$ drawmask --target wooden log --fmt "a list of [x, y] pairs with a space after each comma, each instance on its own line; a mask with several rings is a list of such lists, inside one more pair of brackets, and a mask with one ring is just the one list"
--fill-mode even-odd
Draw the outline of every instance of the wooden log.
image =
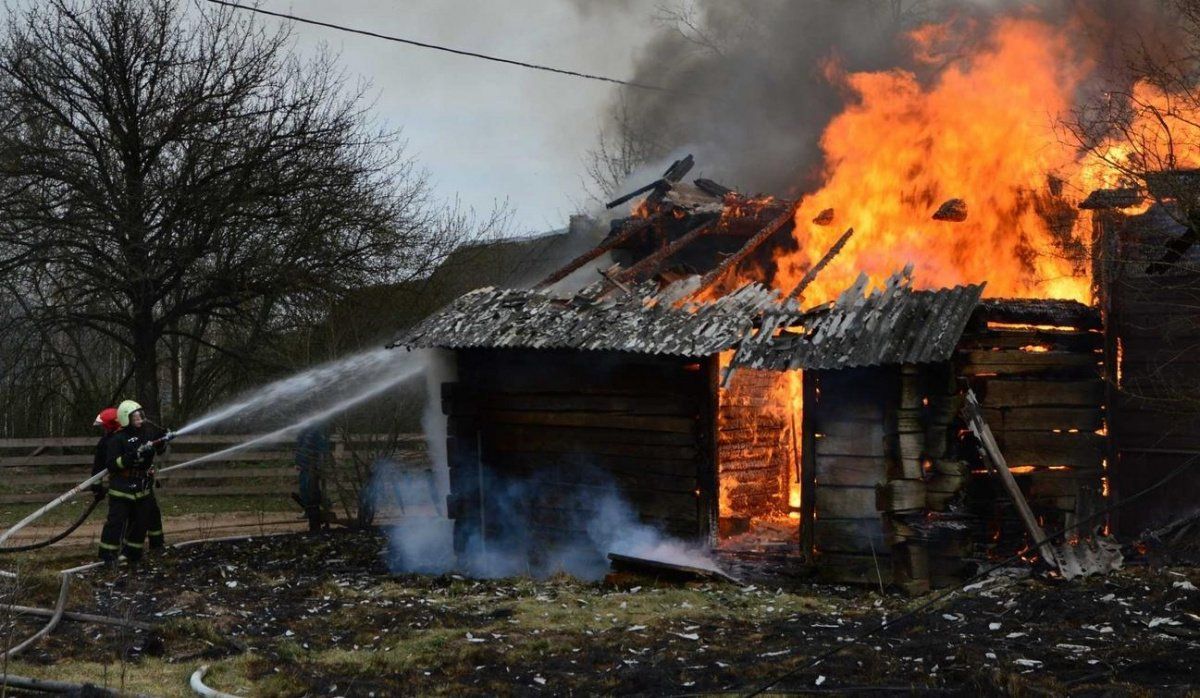
[[980, 404], [990, 408], [1056, 406], [1098, 406], [1104, 403], [1104, 382], [1100, 380], [1072, 381], [1007, 380], [993, 378], [986, 382], [986, 392]]
[[1003, 350], [1001, 351], [971, 351], [961, 352], [963, 364], [963, 375], [969, 376], [990, 375], [1014, 376], [1043, 374], [1098, 375], [1101, 357], [1095, 354], [1080, 354], [1061, 352], [1031, 352]]
[[896, 586], [909, 595], [919, 595], [928, 592], [931, 586], [928, 554], [924, 545], [920, 543], [910, 542], [898, 546], [893, 551], [893, 576]]
[[1103, 347], [1103, 334], [1099, 331], [1059, 330], [983, 330], [966, 334], [958, 344], [959, 349], [989, 351], [993, 349], [1018, 350], [1028, 346], [1040, 346], [1055, 351], [1091, 353]]
[[497, 469], [510, 469], [533, 472], [549, 469], [554, 470], [588, 472], [660, 475], [676, 478], [694, 478], [698, 476], [699, 464], [695, 459], [688, 458], [682, 459], [654, 458], [589, 453], [567, 454], [528, 452], [496, 452], [485, 446], [485, 458], [488, 466]]
[[884, 541], [883, 524], [879, 519], [858, 519], [840, 520], [820, 517], [815, 523], [815, 539], [818, 549], [827, 552], [870, 553], [873, 548], [877, 554], [887, 554], [888, 546]]
[[702, 278], [694, 292], [689, 294], [688, 298], [694, 298], [702, 295], [718, 282], [732, 269], [756, 250], [771, 237], [793, 222], [795, 213], [801, 202], [797, 200], [793, 203], [782, 213], [765, 226], [751, 238], [736, 252], [725, 259]]
[[[824, 268], [839, 254], [854, 232], [854, 228], [849, 228], [842, 234], [826, 252], [819, 261], [807, 270], [804, 275], [786, 298], [792, 299], [801, 299], [808, 287], [817, 277]], [[828, 222], [832, 222], [833, 213], [830, 208]], [[825, 211], [817, 218], [821, 219]]]
[[921, 480], [909, 480], [895, 479], [889, 481], [877, 488], [876, 507], [879, 511], [888, 512], [918, 511], [925, 508], [926, 502], [926, 483]]
[[994, 432], [994, 436], [1006, 458], [1013, 466], [1032, 465], [1062, 465], [1084, 468], [1098, 468], [1104, 453], [1104, 437], [1093, 433], [1062, 433], [1019, 431]]
[[635, 283], [649, 275], [653, 274], [660, 264], [693, 242], [699, 237], [712, 230], [716, 222], [715, 220], [709, 220], [694, 226], [683, 235], [619, 273], [616, 280], [627, 283]]
[[815, 476], [818, 486], [836, 485], [872, 488], [887, 481], [887, 461], [881, 457], [868, 458], [849, 456], [829, 456], [819, 455], [814, 459], [815, 467]]
[[697, 428], [697, 420], [690, 417], [656, 416], [644, 415], [616, 415], [605, 413], [583, 412], [555, 412], [487, 410], [481, 413], [481, 419], [501, 424], [513, 424], [618, 429], [623, 430], [669, 432], [684, 434], [693, 434]]
[[883, 443], [886, 433], [885, 426], [880, 419], [868, 421], [839, 419], [840, 420], [821, 419], [818, 432], [822, 434], [822, 438], [845, 437], [868, 441], [874, 443]]
[[587, 252], [580, 255], [566, 265], [543, 279], [534, 287], [540, 289], [558, 282], [565, 278], [585, 264], [596, 259], [630, 240], [636, 235], [649, 229], [652, 221], [648, 219], [635, 219], [625, 223], [621, 231]]
[[637, 431], [626, 429], [574, 427], [564, 426], [517, 424], [496, 424], [484, 422], [481, 426], [486, 441], [489, 437], [510, 436], [528, 440], [532, 442], [543, 441], [563, 441], [587, 445], [595, 443], [616, 443], [641, 445], [696, 446], [698, 439], [696, 433], [688, 433], [657, 431]]
[[544, 411], [621, 414], [628, 415], [655, 415], [690, 417], [698, 413], [695, 401], [680, 396], [670, 395], [614, 395], [547, 393], [543, 394], [533, 393], [526, 394], [497, 392], [481, 393], [458, 391], [451, 397], [443, 396], [443, 404], [450, 407], [447, 413], [476, 414], [482, 409], [526, 411]]
[[922, 478], [924, 474], [923, 460], [920, 458], [902, 458], [894, 461], [890, 474], [892, 478], [901, 479], [917, 480]]
[[815, 438], [815, 453], [819, 456], [846, 456], [875, 457], [882, 458], [887, 454], [882, 437], [878, 441], [852, 437], [826, 437]]
[[1103, 424], [1103, 413], [1099, 407], [1071, 407], [1057, 406], [1051, 407], [986, 408], [982, 412], [994, 432], [1009, 431], [1030, 431], [1075, 430], [1093, 432], [1101, 428]]
[[695, 460], [700, 452], [696, 445], [688, 446], [665, 444], [629, 443], [612, 442], [602, 439], [582, 439], [569, 436], [561, 436], [546, 434], [537, 439], [529, 438], [521, 434], [499, 432], [487, 435], [487, 448], [501, 452], [547, 453], [613, 456], [627, 456], [651, 459], [678, 460]]
[[876, 488], [843, 487], [817, 484], [815, 493], [817, 518], [852, 519], [878, 518], [878, 511], [876, 507]]

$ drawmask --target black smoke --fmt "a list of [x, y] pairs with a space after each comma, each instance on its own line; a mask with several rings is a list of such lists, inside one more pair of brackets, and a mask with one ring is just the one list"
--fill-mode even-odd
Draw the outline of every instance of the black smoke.
[[605, 129], [610, 144], [625, 135], [653, 143], [651, 160], [687, 151], [695, 153], [701, 174], [748, 193], [801, 194], [818, 182], [823, 163], [818, 141], [828, 121], [845, 107], [847, 97], [827, 75], [831, 64], [846, 72], [909, 69], [920, 75], [931, 67], [913, 62], [909, 32], [925, 24], [950, 22], [965, 51], [984, 37], [990, 22], [1002, 15], [1034, 15], [1048, 20], [1072, 38], [1080, 53], [1095, 62], [1094, 76], [1076, 97], [1079, 104], [1127, 84], [1137, 75], [1136, 65], [1148, 55], [1162, 58], [1185, 44], [1172, 0], [712, 0], [707, 2], [678, 0], [659, 5], [654, 14], [662, 29], [640, 54], [633, 80], [667, 87], [666, 92], [626, 89], [614, 100]]

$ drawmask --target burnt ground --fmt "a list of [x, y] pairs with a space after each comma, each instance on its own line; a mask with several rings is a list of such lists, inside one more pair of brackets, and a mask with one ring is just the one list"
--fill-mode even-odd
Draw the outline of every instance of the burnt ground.
[[[376, 533], [333, 533], [197, 545], [170, 551], [131, 574], [126, 570], [89, 572], [73, 589], [70, 609], [158, 622], [160, 629], [146, 632], [67, 622], [8, 669], [14, 673], [116, 684], [161, 695], [188, 695], [185, 678], [201, 663], [213, 665], [208, 685], [244, 695], [551, 694], [637, 694], [742, 693], [922, 602], [875, 591], [772, 581], [743, 588], [715, 583], [671, 586], [625, 576], [617, 583], [585, 583], [570, 578], [475, 580], [454, 576], [391, 576], [378, 557], [384, 542]], [[781, 683], [776, 690], [847, 694], [1122, 695], [1185, 694], [1200, 678], [1200, 569], [1139, 566], [1083, 582], [1055, 583], [1017, 574], [998, 575]], [[36, 578], [27, 593], [37, 605], [50, 606], [57, 587], [51, 577]], [[41, 621], [19, 620], [18, 636]]]

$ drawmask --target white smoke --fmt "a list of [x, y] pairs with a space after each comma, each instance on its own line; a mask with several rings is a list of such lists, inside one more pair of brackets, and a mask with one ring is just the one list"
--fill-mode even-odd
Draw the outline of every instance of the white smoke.
[[[588, 475], [589, 487], [564, 492], [563, 485], [536, 477], [528, 478], [499, 477], [494, 471], [486, 471], [482, 479], [490, 484], [485, 498], [487, 534], [483, 535], [475, 521], [460, 523], [461, 553], [454, 556], [454, 522], [432, 513], [429, 498], [434, 489], [430, 481], [423, 479], [419, 472], [396, 467], [376, 468], [379, 478], [371, 486], [378, 505], [402, 502], [407, 513], [388, 529], [387, 561], [392, 572], [437, 574], [455, 571], [484, 579], [524, 575], [542, 578], [562, 572], [587, 580], [599, 579], [609, 570], [608, 552], [709, 569], [718, 569], [704, 546], [675, 539], [655, 527], [641, 522], [616, 485], [595, 471]], [[554, 497], [558, 511], [569, 512], [554, 528], [574, 533], [549, 539], [535, 526], [532, 504], [546, 497]]]

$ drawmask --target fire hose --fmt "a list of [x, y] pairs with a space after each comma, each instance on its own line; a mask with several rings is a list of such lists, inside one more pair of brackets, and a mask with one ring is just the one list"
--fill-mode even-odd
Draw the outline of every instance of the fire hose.
[[[98, 482], [106, 475], [106, 471], [102, 471], [88, 478], [42, 507], [36, 510], [0, 535], [0, 544], [2, 544], [16, 533], [51, 510], [74, 497]], [[176, 437], [175, 432], [168, 430], [164, 436], [140, 446], [138, 452], [143, 453], [167, 443]], [[82, 524], [85, 515], [72, 526], [62, 537], [68, 535]], [[0, 552], [14, 552], [20, 549], [0, 547]], [[86, 514], [90, 514], [98, 503], [98, 497]], [[62, 539], [57, 537], [52, 543]]]
[[0, 554], [26, 552], [49, 546], [67, 537], [80, 527], [99, 505], [103, 498], [99, 493], [74, 522], [61, 532], [48, 539], [34, 543], [11, 547], [0, 547]]

